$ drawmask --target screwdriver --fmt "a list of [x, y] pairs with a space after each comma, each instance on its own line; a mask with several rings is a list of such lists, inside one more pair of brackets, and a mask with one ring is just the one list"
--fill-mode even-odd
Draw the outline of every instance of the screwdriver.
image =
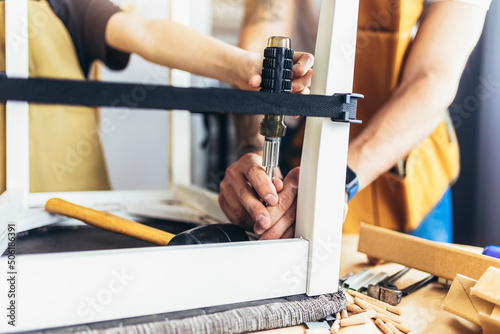
[[[290, 47], [291, 41], [289, 37], [273, 36], [268, 39], [267, 47], [264, 51], [263, 69], [262, 73], [261, 92], [287, 93], [291, 93], [292, 83], [293, 51]], [[262, 163], [270, 180], [273, 178], [274, 168], [278, 167], [281, 138], [285, 135], [287, 127], [284, 120], [284, 115], [264, 115], [259, 127], [261, 135], [265, 137], [263, 148], [263, 159]]]

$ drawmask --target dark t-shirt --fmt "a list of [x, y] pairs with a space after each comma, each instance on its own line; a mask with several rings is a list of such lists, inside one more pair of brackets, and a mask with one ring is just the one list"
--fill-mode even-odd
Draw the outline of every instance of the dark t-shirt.
[[119, 51], [108, 46], [105, 41], [105, 31], [107, 23], [110, 17], [120, 10], [117, 6], [107, 0], [48, 0], [54, 12], [66, 27], [71, 37], [74, 44], [80, 65], [86, 77], [87, 76], [92, 62], [97, 59], [102, 60], [109, 69], [117, 70], [125, 68], [129, 59], [129, 54]]

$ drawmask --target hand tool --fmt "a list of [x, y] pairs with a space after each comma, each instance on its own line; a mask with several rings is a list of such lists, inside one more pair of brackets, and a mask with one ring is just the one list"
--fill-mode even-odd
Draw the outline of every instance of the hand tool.
[[[290, 37], [273, 36], [268, 39], [268, 43], [264, 53], [261, 87], [261, 92], [290, 93], [292, 86], [293, 51], [290, 47]], [[260, 134], [265, 137], [263, 148], [263, 165], [266, 169], [269, 178], [272, 180], [274, 168], [278, 167], [279, 159], [279, 152], [281, 139], [285, 134], [287, 126], [284, 121], [284, 114], [280, 115], [264, 115], [263, 119], [260, 124]]]
[[176, 235], [135, 222], [109, 213], [88, 208], [71, 203], [58, 198], [53, 198], [46, 202], [45, 209], [47, 212], [59, 214], [80, 220], [92, 226], [126, 235], [153, 243], [159, 245], [180, 245], [248, 241], [249, 239], [245, 231], [236, 225], [228, 224], [214, 224], [197, 227]]
[[351, 272], [346, 275], [339, 278], [339, 285], [341, 285], [341, 287], [346, 280], [354, 275], [355, 274]]
[[358, 291], [364, 292], [363, 291], [367, 290], [369, 285], [375, 285], [387, 278], [388, 274], [384, 272], [381, 272], [373, 276], [369, 280], [364, 282], [357, 292]]
[[370, 284], [374, 285], [385, 279], [388, 275], [387, 273], [383, 272], [376, 274], [371, 273], [368, 269], [364, 269], [355, 275], [351, 273], [343, 277], [339, 278], [339, 284], [345, 289], [349, 289], [357, 291], [363, 291], [367, 289]]
[[402, 298], [403, 297], [412, 293], [433, 281], [437, 281], [437, 276], [431, 275], [409, 286], [404, 289], [398, 289], [394, 282], [408, 272], [411, 268], [407, 267], [387, 278], [375, 285], [368, 285], [368, 295], [373, 298], [380, 300], [387, 303], [391, 305], [396, 305], [400, 303]]
[[370, 275], [370, 273], [368, 269], [364, 269], [362, 270], [356, 274], [349, 277], [343, 281], [342, 286], [343, 288], [347, 289], [351, 286], [350, 285], [362, 280], [369, 275]]

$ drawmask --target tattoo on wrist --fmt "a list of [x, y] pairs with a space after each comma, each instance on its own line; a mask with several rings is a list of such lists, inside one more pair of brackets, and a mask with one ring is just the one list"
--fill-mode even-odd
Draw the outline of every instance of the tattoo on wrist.
[[278, 1], [282, 0], [252, 0], [247, 2], [245, 9], [245, 14], [243, 20], [243, 25], [254, 25], [263, 22], [275, 22], [282, 21], [283, 19], [279, 9]]

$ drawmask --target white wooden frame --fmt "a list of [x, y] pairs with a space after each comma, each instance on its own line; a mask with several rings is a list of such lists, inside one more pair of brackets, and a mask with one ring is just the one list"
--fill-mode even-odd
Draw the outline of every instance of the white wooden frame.
[[[308, 273], [307, 294], [314, 295], [331, 292], [337, 290], [340, 260], [340, 253], [344, 205], [345, 181], [349, 132], [349, 123], [333, 122], [329, 119], [307, 118], [302, 154], [297, 209], [296, 237], [302, 237], [310, 241]], [[352, 93], [357, 25], [358, 1], [322, 1], [316, 46], [314, 72], [311, 90], [312, 94], [332, 95], [336, 93]]]
[[[168, 247], [17, 256], [17, 327], [8, 326], [5, 319], [0, 324], [0, 331], [24, 331], [122, 318], [305, 293], [311, 295], [337, 291], [338, 270], [348, 129], [348, 124], [333, 124], [330, 120], [308, 119], [307, 124], [298, 203], [297, 238], [291, 240], [255, 241], [233, 244]], [[57, 196], [87, 205], [98, 206], [104, 203], [115, 203], [118, 207], [128, 203], [176, 198], [190, 201], [215, 218], [225, 219], [216, 203], [216, 195], [187, 185], [185, 173], [174, 173], [173, 181], [182, 186], [171, 191], [90, 192], [84, 193], [29, 194], [29, 171], [25, 164], [30, 151], [26, 149], [26, 137], [22, 142], [24, 158], [16, 161], [26, 167], [17, 174], [8, 169], [8, 190], [0, 196], [0, 221], [3, 233], [8, 222], [17, 223], [17, 232], [52, 222], [58, 219], [43, 212], [41, 207], [47, 198]], [[313, 88], [313, 93], [351, 92], [354, 52], [345, 54], [346, 46], [354, 50], [357, 15], [357, 4], [351, 4], [352, 0], [324, 0], [322, 5]], [[26, 0], [7, 0], [8, 17], [25, 18]], [[8, 305], [5, 282], [2, 278], [0, 305]], [[20, 25], [6, 24], [7, 36], [11, 33], [22, 33]], [[24, 66], [21, 61], [17, 65], [7, 64], [9, 76], [27, 76], [26, 72], [10, 72], [9, 67]], [[24, 105], [22, 134], [27, 136], [27, 111]], [[182, 7], [183, 0], [172, 2], [172, 12], [180, 15], [176, 10]], [[12, 116], [16, 107], [9, 102], [8, 113]], [[0, 268], [7, 268], [6, 258], [0, 258]], [[205, 201], [192, 201], [197, 195]], [[178, 164], [174, 168], [185, 168], [187, 165]], [[7, 146], [10, 152], [18, 146]], [[20, 53], [27, 54], [27, 48], [23, 48]], [[18, 137], [8, 134], [8, 140]], [[171, 140], [179, 140], [177, 133]], [[0, 233], [3, 242], [6, 236]]]

